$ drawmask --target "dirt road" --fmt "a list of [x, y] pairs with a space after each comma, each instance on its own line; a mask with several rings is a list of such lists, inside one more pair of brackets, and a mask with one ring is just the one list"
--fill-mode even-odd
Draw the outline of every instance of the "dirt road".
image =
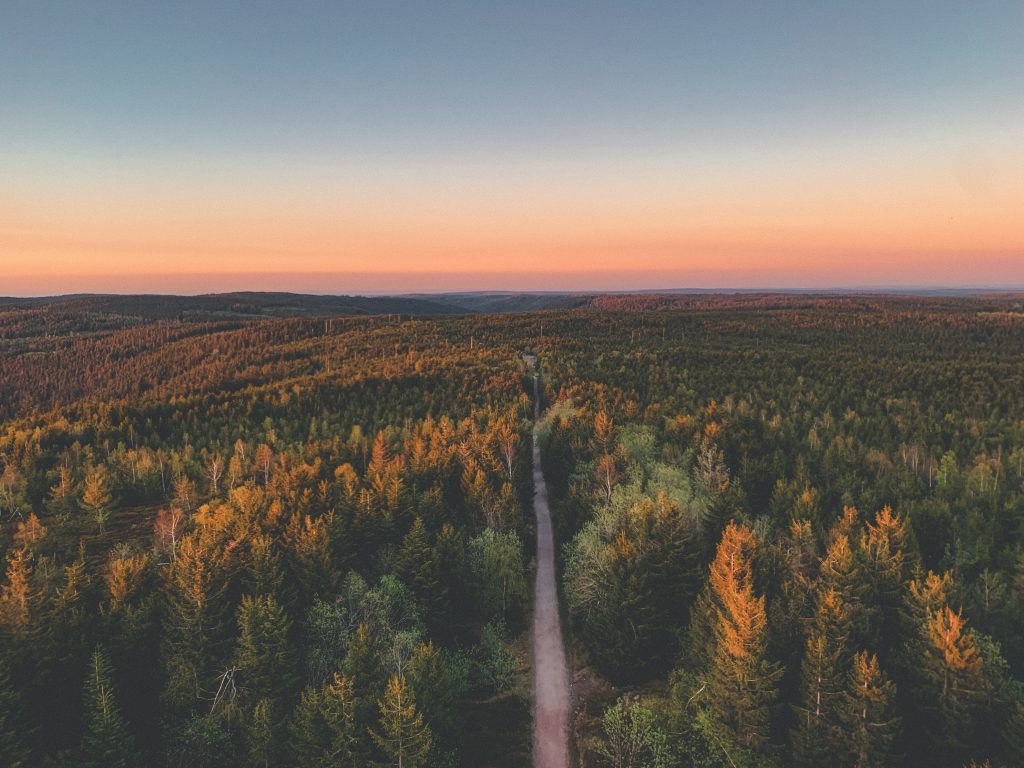
[[534, 383], [533, 480], [537, 535], [537, 570], [535, 586], [533, 633], [534, 679], [534, 768], [568, 768], [568, 725], [570, 702], [567, 669], [561, 631], [555, 565], [555, 552], [546, 485], [542, 474], [537, 432], [539, 412], [538, 381], [535, 375]]

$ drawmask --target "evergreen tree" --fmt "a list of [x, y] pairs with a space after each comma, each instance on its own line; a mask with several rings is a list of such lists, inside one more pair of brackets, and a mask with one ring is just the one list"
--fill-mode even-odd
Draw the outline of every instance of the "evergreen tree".
[[295, 656], [289, 639], [290, 622], [283, 608], [272, 594], [256, 597], [245, 595], [238, 609], [239, 634], [234, 659], [240, 673], [241, 685], [250, 700], [269, 699], [275, 706], [284, 702], [295, 684]]
[[416, 517], [399, 550], [395, 570], [397, 576], [406, 584], [428, 616], [434, 615], [434, 609], [444, 601], [441, 588], [440, 565], [436, 558], [427, 529], [421, 517]]
[[990, 694], [992, 687], [984, 668], [984, 661], [961, 613], [945, 606], [930, 613], [919, 629], [919, 637], [908, 648], [909, 657], [906, 662], [911, 676], [911, 693], [918, 714], [913, 723], [914, 749], [936, 766], [958, 765], [967, 759], [977, 731], [980, 708]]
[[111, 483], [109, 473], [105, 465], [100, 465], [93, 468], [87, 473], [84, 484], [82, 498], [82, 506], [92, 517], [101, 531], [105, 530], [105, 525], [110, 515], [112, 499]]
[[712, 716], [732, 742], [742, 747], [758, 750], [767, 746], [770, 721], [770, 708], [776, 697], [776, 684], [781, 674], [780, 668], [766, 658], [767, 626], [764, 597], [755, 595], [753, 586], [752, 561], [759, 541], [751, 529], [731, 523], [726, 528], [710, 568], [710, 576], [707, 588], [711, 610], [712, 631], [708, 633], [713, 639], [707, 681], [707, 699]]
[[23, 705], [17, 690], [13, 687], [8, 664], [4, 658], [0, 655], [0, 765], [16, 768], [25, 765], [29, 757], [29, 751], [26, 744], [25, 725], [23, 721]]
[[252, 709], [246, 724], [245, 733], [246, 749], [248, 758], [247, 765], [260, 768], [269, 768], [275, 764], [276, 746], [276, 728], [273, 719], [272, 705], [269, 699], [263, 698], [258, 701]]
[[832, 756], [845, 768], [886, 768], [898, 764], [892, 749], [899, 734], [900, 720], [896, 715], [896, 693], [895, 686], [880, 669], [877, 658], [864, 651], [854, 656], [846, 687], [837, 713], [843, 736], [843, 748]]
[[816, 616], [808, 637], [801, 669], [800, 703], [797, 709], [797, 721], [791, 736], [793, 760], [798, 765], [812, 767], [827, 764], [830, 756], [836, 755], [841, 739], [841, 730], [838, 720], [841, 694], [845, 686], [845, 674], [848, 658], [846, 644], [849, 633], [849, 613], [842, 599], [833, 588], [819, 594]]
[[416, 692], [424, 718], [434, 737], [436, 746], [454, 747], [460, 728], [460, 714], [458, 708], [458, 698], [466, 687], [465, 670], [453, 664], [447, 653], [430, 642], [419, 645], [408, 665], [409, 683]]
[[365, 752], [364, 737], [360, 738], [356, 718], [356, 703], [353, 682], [336, 673], [331, 683], [322, 692], [321, 709], [328, 736], [329, 756], [333, 763], [345, 765], [360, 762]]
[[116, 700], [112, 680], [113, 674], [110, 660], [105, 650], [98, 646], [90, 658], [84, 689], [83, 738], [81, 748], [81, 765], [85, 768], [134, 768], [138, 763], [138, 757], [133, 739]]
[[167, 601], [161, 650], [167, 677], [162, 698], [174, 710], [190, 709], [215, 680], [218, 663], [224, 661], [222, 650], [228, 622], [227, 606], [224, 596], [226, 586], [219, 559], [199, 544], [195, 537], [190, 536], [182, 541], [169, 569], [165, 594]]
[[428, 726], [424, 723], [422, 714], [417, 711], [413, 692], [403, 676], [395, 675], [389, 681], [383, 698], [379, 701], [380, 721], [380, 730], [371, 730], [371, 736], [386, 760], [378, 765], [387, 768], [417, 768], [425, 763], [431, 747], [432, 735]]
[[907, 555], [908, 526], [906, 521], [886, 506], [876, 515], [874, 521], [866, 522], [864, 533], [860, 540], [859, 557], [862, 564], [864, 583], [863, 602], [871, 608], [872, 622], [866, 642], [872, 647], [878, 648], [885, 653], [883, 659], [891, 657], [893, 651], [899, 648], [900, 616], [906, 584], [912, 574], [913, 559]]

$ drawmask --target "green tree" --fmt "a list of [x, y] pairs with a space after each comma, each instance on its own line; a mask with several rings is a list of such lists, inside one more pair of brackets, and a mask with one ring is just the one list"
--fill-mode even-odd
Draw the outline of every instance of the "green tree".
[[105, 530], [105, 525], [109, 518], [112, 499], [111, 483], [109, 473], [105, 465], [99, 465], [89, 470], [86, 475], [82, 495], [82, 506], [91, 516], [101, 531]]
[[819, 594], [815, 619], [807, 639], [801, 670], [800, 702], [796, 710], [797, 722], [791, 734], [792, 754], [795, 764], [811, 768], [829, 763], [830, 756], [836, 755], [842, 737], [838, 716], [841, 695], [846, 683], [845, 674], [848, 659], [846, 644], [849, 633], [849, 614], [841, 598], [833, 588]]
[[383, 698], [379, 701], [380, 719], [380, 730], [371, 730], [371, 736], [385, 757], [385, 762], [378, 765], [398, 768], [417, 768], [425, 763], [432, 744], [432, 735], [428, 726], [424, 723], [422, 714], [417, 711], [413, 692], [403, 676], [395, 675], [389, 681]]
[[253, 596], [245, 595], [238, 609], [239, 634], [234, 660], [239, 670], [242, 689], [252, 701], [267, 698], [276, 705], [283, 703], [295, 685], [295, 653], [289, 639], [290, 622], [283, 608], [273, 595]]
[[606, 710], [602, 719], [602, 728], [605, 738], [599, 750], [611, 768], [668, 768], [673, 765], [668, 736], [658, 722], [654, 711], [640, 703], [630, 703], [620, 698], [614, 705]]
[[83, 736], [81, 748], [81, 765], [85, 768], [134, 768], [139, 761], [134, 740], [124, 719], [116, 699], [112, 680], [113, 672], [109, 656], [101, 647], [97, 647], [90, 659], [84, 689]]
[[898, 764], [893, 749], [900, 730], [900, 720], [896, 715], [896, 687], [880, 669], [877, 658], [864, 651], [854, 656], [837, 714], [843, 737], [843, 748], [833, 755], [833, 759], [842, 756], [839, 764], [851, 768], [886, 768]]
[[429, 534], [421, 517], [416, 517], [399, 550], [395, 570], [397, 575], [415, 596], [420, 606], [426, 609], [427, 615], [431, 615], [436, 608], [444, 603], [446, 596], [442, 594], [441, 567], [436, 558]]
[[26, 744], [26, 734], [23, 719], [23, 705], [18, 691], [12, 686], [8, 662], [0, 655], [0, 765], [18, 768], [26, 763], [29, 757], [29, 751]]
[[516, 532], [498, 532], [489, 528], [469, 542], [469, 564], [478, 606], [486, 616], [508, 620], [511, 607], [520, 605], [527, 595], [527, 587], [523, 567], [522, 543]]

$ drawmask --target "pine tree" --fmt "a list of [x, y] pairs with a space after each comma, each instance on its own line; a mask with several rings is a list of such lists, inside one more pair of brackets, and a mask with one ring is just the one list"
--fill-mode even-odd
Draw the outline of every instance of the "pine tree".
[[833, 589], [842, 600], [848, 611], [850, 623], [850, 646], [855, 647], [862, 647], [868, 643], [868, 639], [873, 633], [872, 628], [875, 622], [873, 608], [865, 599], [867, 589], [861, 565], [847, 535], [841, 533], [834, 536], [821, 563], [821, 582], [824, 589]]
[[264, 534], [257, 534], [252, 537], [250, 544], [250, 559], [247, 565], [244, 580], [249, 594], [258, 596], [269, 595], [280, 595], [284, 577], [281, 565], [281, 559], [273, 544], [271, 537]]
[[90, 659], [84, 689], [83, 738], [81, 748], [81, 765], [85, 768], [135, 768], [138, 759], [134, 742], [116, 700], [112, 682], [112, 669], [109, 655], [98, 646]]
[[332, 768], [339, 765], [364, 764], [365, 745], [358, 735], [355, 707], [355, 697], [351, 680], [335, 674], [333, 681], [321, 689], [307, 688], [302, 695], [291, 720], [292, 749], [300, 768]]
[[797, 722], [791, 735], [794, 763], [811, 767], [826, 764], [830, 755], [836, 754], [841, 738], [838, 716], [841, 693], [844, 689], [848, 654], [846, 645], [849, 633], [849, 612], [838, 593], [832, 588], [819, 594], [815, 619], [806, 642], [806, 648], [801, 668], [800, 704], [797, 708]]
[[900, 720], [895, 713], [896, 688], [880, 669], [877, 658], [864, 651], [855, 655], [838, 712], [838, 718], [843, 734], [843, 749], [835, 754], [836, 759], [841, 757], [839, 764], [851, 768], [886, 768], [897, 764], [893, 751], [893, 746], [899, 733]]
[[371, 736], [387, 760], [378, 764], [384, 768], [416, 768], [424, 764], [431, 747], [432, 735], [429, 727], [424, 724], [422, 715], [417, 711], [413, 692], [403, 676], [395, 675], [389, 681], [383, 698], [379, 701], [380, 721], [380, 732], [371, 730]]
[[731, 522], [726, 528], [711, 566], [708, 587], [711, 610], [713, 647], [710, 654], [707, 698], [713, 718], [734, 743], [746, 748], [759, 749], [766, 746], [769, 734], [770, 708], [776, 697], [776, 685], [782, 670], [767, 659], [767, 622], [764, 597], [755, 595], [753, 587], [752, 559], [759, 542], [752, 530]]
[[6, 582], [0, 589], [0, 625], [7, 632], [16, 638], [22, 638], [29, 632], [32, 606], [36, 596], [32, 588], [32, 573], [31, 554], [24, 548], [18, 548], [9, 553], [6, 574]]

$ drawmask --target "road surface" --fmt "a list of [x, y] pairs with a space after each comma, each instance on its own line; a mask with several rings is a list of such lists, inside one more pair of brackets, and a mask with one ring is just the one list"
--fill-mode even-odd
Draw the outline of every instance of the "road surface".
[[570, 703], [567, 669], [561, 631], [555, 565], [555, 552], [546, 485], [542, 473], [537, 431], [540, 409], [537, 375], [534, 380], [533, 478], [537, 536], [537, 568], [535, 588], [533, 634], [534, 678], [534, 768], [568, 768], [568, 726]]

